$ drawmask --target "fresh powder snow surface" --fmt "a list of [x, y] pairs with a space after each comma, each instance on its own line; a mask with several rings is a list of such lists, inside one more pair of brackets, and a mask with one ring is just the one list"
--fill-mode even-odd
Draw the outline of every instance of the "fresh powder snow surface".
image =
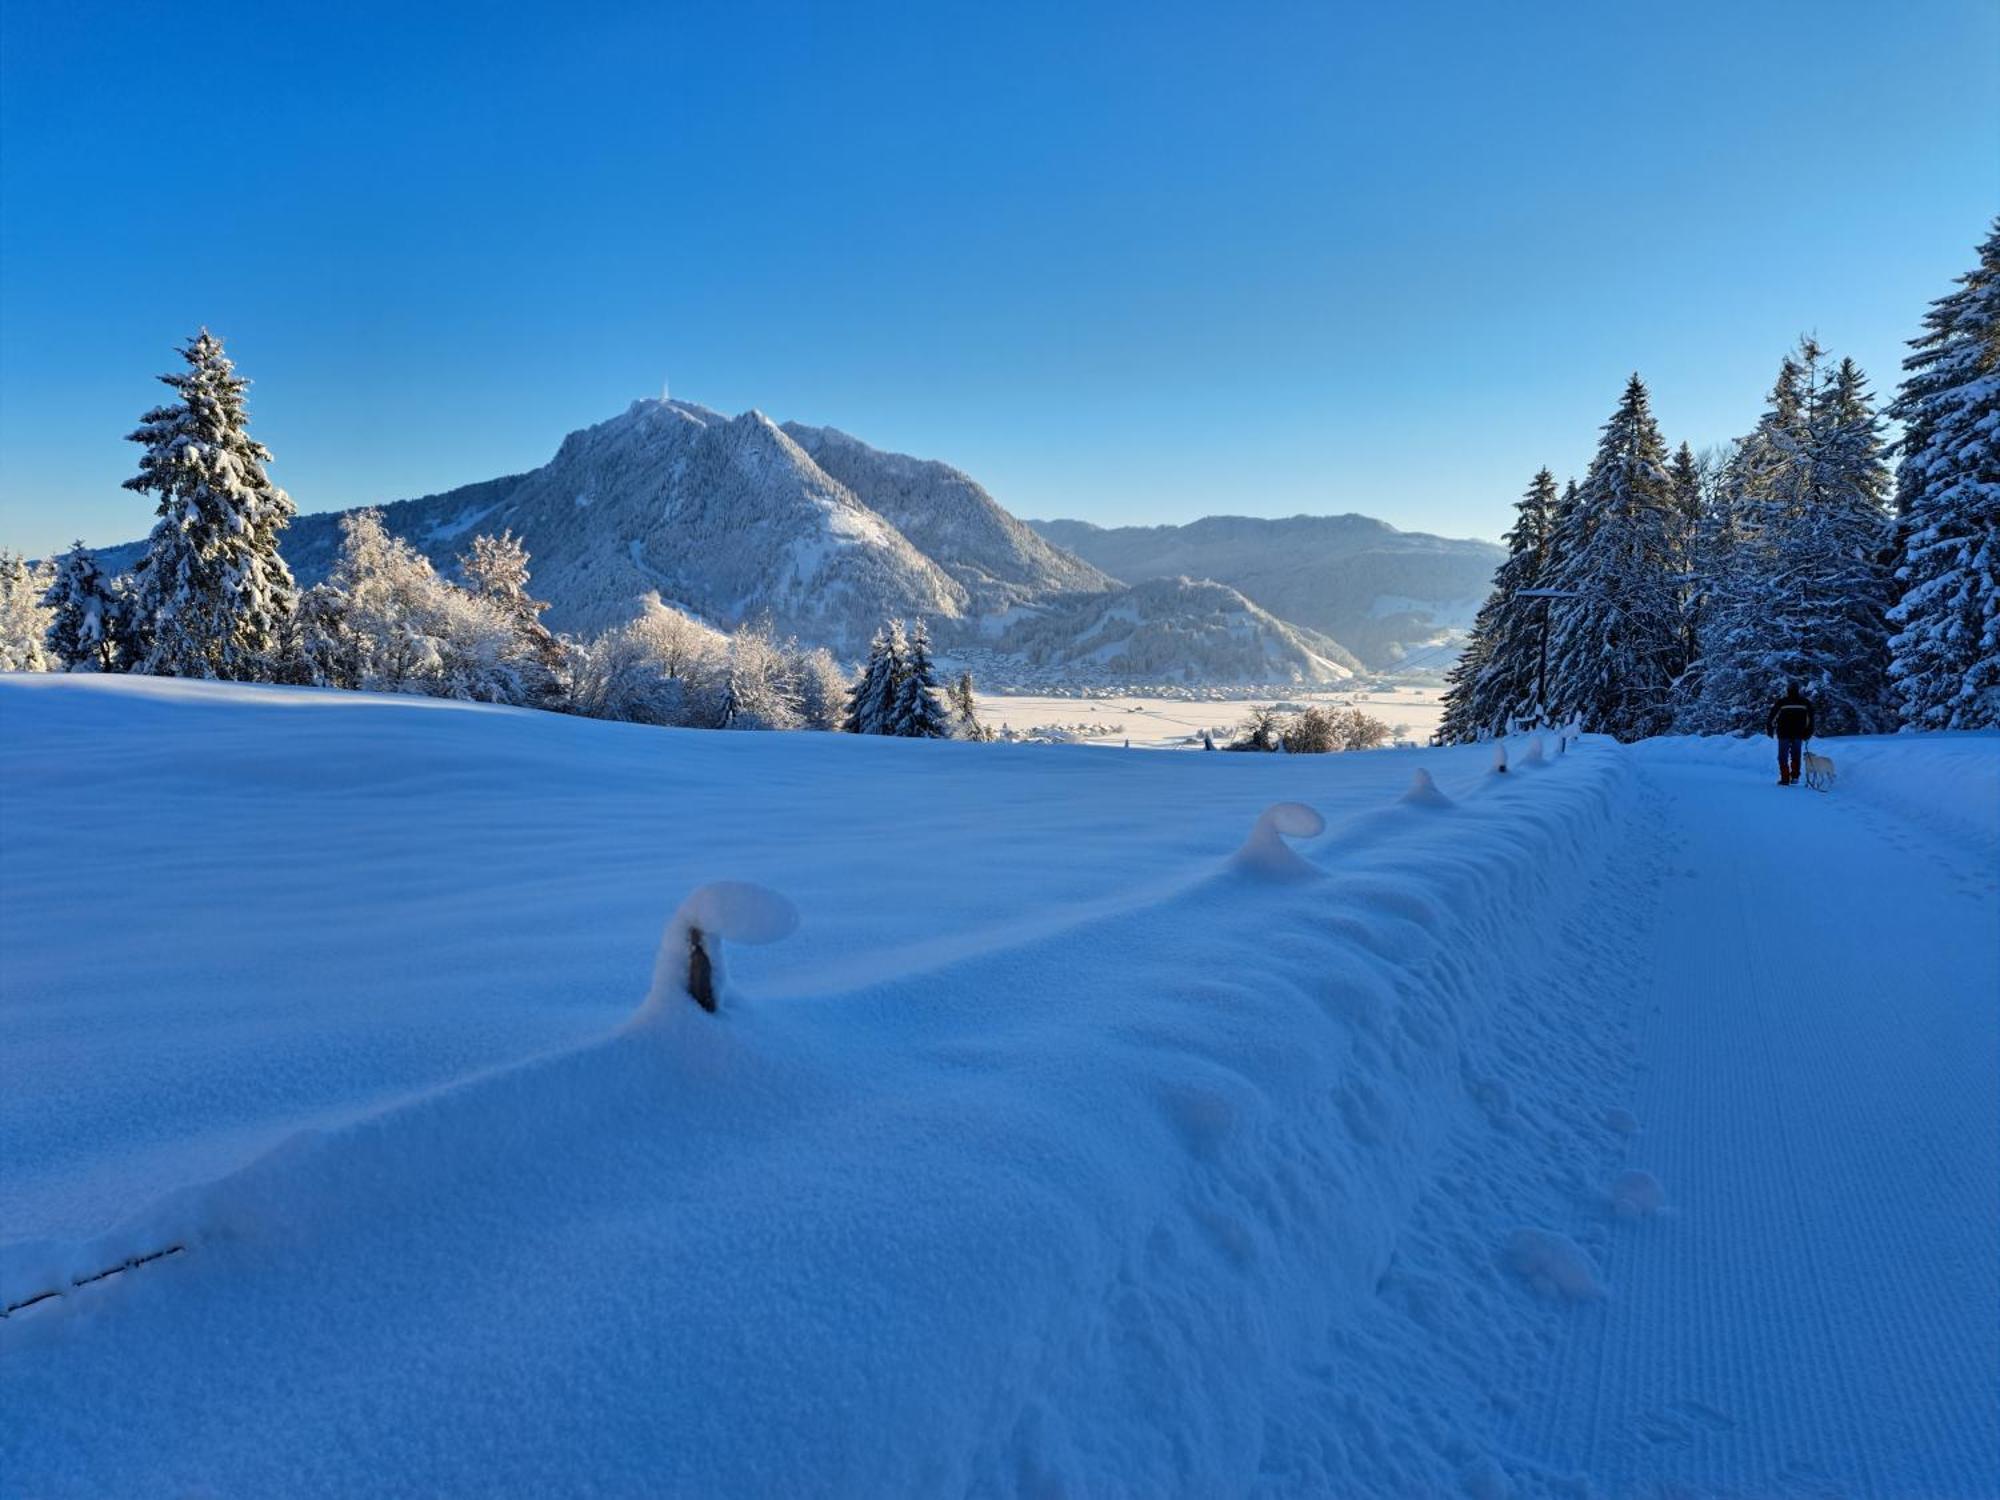
[[[111, 678], [0, 677], [0, 1301], [61, 1291], [0, 1321], [0, 1489], [27, 1494], [954, 1494], [1987, 1495], [2000, 1493], [2000, 859], [2000, 737], [1822, 741], [1841, 768], [1833, 793], [1775, 788], [1767, 742], [1517, 743], [1505, 776], [1486, 747], [1326, 756], [1118, 755], [1098, 749], [671, 731], [413, 699]], [[721, 1011], [711, 1016], [673, 989], [692, 927], [719, 936]], [[176, 1246], [178, 1253], [78, 1287], [94, 1272]]]

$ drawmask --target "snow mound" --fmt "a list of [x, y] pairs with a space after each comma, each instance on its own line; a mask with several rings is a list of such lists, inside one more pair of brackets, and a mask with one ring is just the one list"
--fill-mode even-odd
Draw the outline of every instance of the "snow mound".
[[1639, 1121], [1629, 1110], [1622, 1108], [1613, 1108], [1604, 1112], [1601, 1118], [1604, 1125], [1617, 1134], [1628, 1136], [1636, 1135], [1640, 1129]]
[[1618, 1177], [1611, 1187], [1609, 1196], [1613, 1211], [1621, 1218], [1643, 1218], [1655, 1216], [1665, 1207], [1666, 1198], [1663, 1186], [1655, 1176], [1642, 1170], [1629, 1170]]
[[1455, 805], [1437, 786], [1430, 772], [1420, 766], [1414, 772], [1411, 784], [1400, 800], [1407, 805], [1428, 808], [1449, 808]]
[[1539, 766], [1545, 763], [1544, 744], [1542, 737], [1538, 734], [1530, 739], [1526, 750], [1520, 760], [1523, 765]]
[[1509, 769], [1506, 745], [1504, 741], [1496, 741], [1494, 746], [1493, 763], [1493, 769], [1495, 773], [1506, 773]]
[[1570, 1238], [1551, 1231], [1523, 1228], [1515, 1230], [1508, 1244], [1507, 1257], [1510, 1268], [1541, 1296], [1564, 1301], [1593, 1301], [1604, 1295], [1595, 1266], [1586, 1252]]
[[1302, 803], [1280, 802], [1270, 806], [1259, 816], [1248, 838], [1232, 860], [1236, 868], [1266, 879], [1293, 880], [1313, 877], [1319, 872], [1285, 843], [1286, 838], [1315, 838], [1325, 831], [1325, 820], [1315, 809]]
[[798, 926], [798, 912], [789, 900], [768, 888], [750, 882], [724, 881], [703, 884], [688, 895], [668, 922], [655, 961], [651, 986], [640, 1012], [641, 1017], [656, 1015], [675, 1000], [693, 1000], [707, 1009], [716, 1009], [727, 992], [722, 940], [758, 946], [773, 943], [791, 934]]

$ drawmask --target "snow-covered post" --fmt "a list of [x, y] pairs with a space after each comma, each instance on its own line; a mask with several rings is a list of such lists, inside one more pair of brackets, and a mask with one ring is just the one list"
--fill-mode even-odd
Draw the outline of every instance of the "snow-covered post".
[[1271, 805], [1260, 815], [1249, 836], [1231, 861], [1237, 869], [1265, 879], [1294, 880], [1313, 877], [1321, 873], [1286, 844], [1285, 839], [1316, 837], [1325, 831], [1324, 818], [1314, 808], [1298, 802], [1282, 802]]
[[1416, 768], [1411, 785], [1399, 800], [1406, 805], [1428, 808], [1449, 808], [1455, 805], [1437, 786], [1430, 772], [1423, 768]]
[[763, 945], [785, 937], [798, 926], [798, 912], [785, 897], [753, 883], [724, 881], [704, 885], [691, 892], [668, 922], [656, 959], [651, 987], [639, 1017], [657, 1016], [676, 996], [690, 1000], [709, 1013], [716, 1013], [728, 994], [722, 940]]
[[1495, 741], [1493, 771], [1497, 774], [1506, 774], [1509, 769], [1505, 739]]

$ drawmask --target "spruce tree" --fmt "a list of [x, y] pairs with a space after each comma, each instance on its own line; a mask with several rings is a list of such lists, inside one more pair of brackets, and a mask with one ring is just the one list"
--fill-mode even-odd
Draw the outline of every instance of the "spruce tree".
[[1516, 523], [1504, 538], [1510, 553], [1496, 575], [1493, 641], [1474, 693], [1483, 710], [1483, 726], [1490, 732], [1501, 732], [1509, 718], [1546, 717], [1540, 698], [1540, 660], [1547, 599], [1522, 596], [1522, 591], [1546, 586], [1546, 561], [1559, 498], [1553, 475], [1546, 467], [1537, 473], [1517, 506]]
[[160, 377], [181, 399], [147, 412], [129, 439], [145, 448], [137, 474], [124, 487], [157, 495], [157, 520], [137, 576], [135, 610], [146, 644], [141, 670], [161, 675], [246, 680], [264, 677], [283, 639], [298, 591], [278, 548], [278, 537], [295, 512], [290, 498], [267, 479], [263, 466], [272, 455], [248, 434], [244, 392], [248, 382], [236, 376], [219, 340], [204, 330], [180, 351], [189, 370]]
[[1890, 413], [1905, 425], [1896, 480], [1900, 514], [1897, 571], [1902, 596], [1892, 611], [1891, 676], [1907, 727], [1919, 729], [2000, 728], [2000, 218], [1979, 249], [1979, 266], [1961, 278], [1959, 288], [1933, 304], [1904, 364], [1905, 380]]
[[891, 620], [879, 628], [872, 640], [868, 660], [861, 676], [852, 689], [843, 728], [848, 732], [859, 734], [889, 734], [904, 668], [905, 646], [901, 622]]
[[[1890, 582], [1885, 561], [1888, 519], [1881, 427], [1859, 368], [1849, 359], [1830, 372], [1824, 351], [1808, 337], [1781, 365], [1769, 406], [1754, 432], [1742, 441], [1724, 481], [1726, 521], [1707, 530], [1703, 554], [1711, 570], [1699, 631], [1698, 686], [1684, 698], [1677, 724], [1691, 733], [1739, 733], [1759, 729], [1769, 705], [1789, 682], [1799, 682], [1816, 704], [1819, 730], [1834, 734], [1875, 732], [1889, 727], [1885, 641]], [[1727, 546], [1716, 546], [1726, 525]]]
[[991, 734], [978, 720], [972, 675], [968, 670], [963, 670], [947, 689], [954, 734], [959, 738], [976, 742], [983, 742], [991, 739]]
[[52, 614], [45, 636], [48, 651], [72, 670], [83, 669], [105, 672], [116, 670], [122, 596], [115, 583], [103, 573], [93, 553], [79, 539], [57, 565], [54, 578], [42, 600]]
[[926, 738], [951, 738], [952, 726], [945, 710], [938, 700], [936, 676], [930, 653], [927, 626], [919, 618], [908, 632], [903, 674], [897, 686], [888, 732], [901, 737]]
[[1559, 556], [1547, 584], [1574, 596], [1556, 599], [1550, 639], [1549, 710], [1560, 717], [1578, 716], [1590, 727], [1629, 740], [1663, 732], [1669, 723], [1671, 693], [1680, 646], [1681, 621], [1672, 560], [1674, 495], [1666, 448], [1653, 417], [1646, 388], [1635, 373], [1608, 423], [1573, 508], [1559, 514], [1550, 541]]

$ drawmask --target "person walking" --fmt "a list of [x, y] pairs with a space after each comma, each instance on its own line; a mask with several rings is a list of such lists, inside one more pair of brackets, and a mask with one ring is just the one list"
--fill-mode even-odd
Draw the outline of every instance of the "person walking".
[[1772, 708], [1767, 718], [1767, 732], [1777, 739], [1780, 786], [1791, 785], [1799, 782], [1804, 743], [1814, 732], [1814, 709], [1804, 696], [1800, 684], [1795, 680], [1788, 683], [1786, 692]]

